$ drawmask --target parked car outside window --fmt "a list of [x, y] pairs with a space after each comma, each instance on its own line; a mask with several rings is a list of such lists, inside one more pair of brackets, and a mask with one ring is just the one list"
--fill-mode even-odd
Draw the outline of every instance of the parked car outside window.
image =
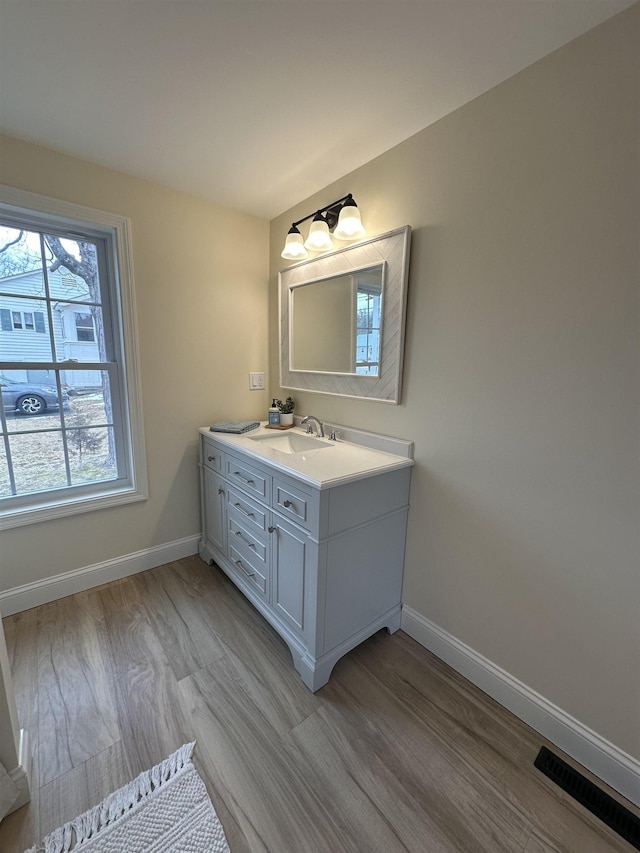
[[[25, 383], [16, 381], [0, 374], [0, 383], [2, 391], [2, 402], [6, 413], [17, 412], [23, 415], [34, 415], [41, 414], [48, 410], [59, 410], [59, 404], [58, 395], [55, 387], [34, 383]], [[63, 390], [61, 395], [63, 407], [66, 411], [69, 398], [68, 394]]]

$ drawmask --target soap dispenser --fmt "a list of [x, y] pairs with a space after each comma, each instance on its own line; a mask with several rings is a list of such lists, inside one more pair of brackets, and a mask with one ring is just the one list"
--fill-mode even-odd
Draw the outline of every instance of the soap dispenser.
[[280, 411], [275, 398], [273, 398], [271, 406], [268, 411], [268, 426], [280, 426]]

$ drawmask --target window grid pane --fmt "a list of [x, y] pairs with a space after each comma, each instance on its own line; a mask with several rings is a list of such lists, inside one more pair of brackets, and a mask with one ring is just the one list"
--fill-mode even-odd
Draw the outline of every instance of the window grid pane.
[[69, 486], [68, 468], [62, 434], [52, 432], [43, 432], [39, 436], [22, 434], [13, 436], [11, 440], [11, 456], [14, 462], [15, 486], [17, 495], [30, 494]]

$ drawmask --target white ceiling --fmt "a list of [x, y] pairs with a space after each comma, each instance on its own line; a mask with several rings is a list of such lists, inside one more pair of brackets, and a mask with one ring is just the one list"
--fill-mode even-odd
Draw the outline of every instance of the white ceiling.
[[269, 219], [408, 137], [631, 4], [633, 0], [351, 0], [0, 0], [0, 127], [2, 132]]

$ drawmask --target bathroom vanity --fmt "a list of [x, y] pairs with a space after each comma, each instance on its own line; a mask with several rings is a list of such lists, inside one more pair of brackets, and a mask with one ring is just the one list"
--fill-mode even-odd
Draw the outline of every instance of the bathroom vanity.
[[305, 434], [300, 428], [279, 432], [263, 426], [241, 436], [200, 429], [202, 536], [198, 552], [205, 561], [218, 565], [284, 639], [291, 651], [295, 668], [312, 692], [325, 685], [338, 659], [384, 626], [391, 634], [400, 627], [402, 581], [413, 444], [409, 442], [336, 426], [341, 438], [337, 441]]

